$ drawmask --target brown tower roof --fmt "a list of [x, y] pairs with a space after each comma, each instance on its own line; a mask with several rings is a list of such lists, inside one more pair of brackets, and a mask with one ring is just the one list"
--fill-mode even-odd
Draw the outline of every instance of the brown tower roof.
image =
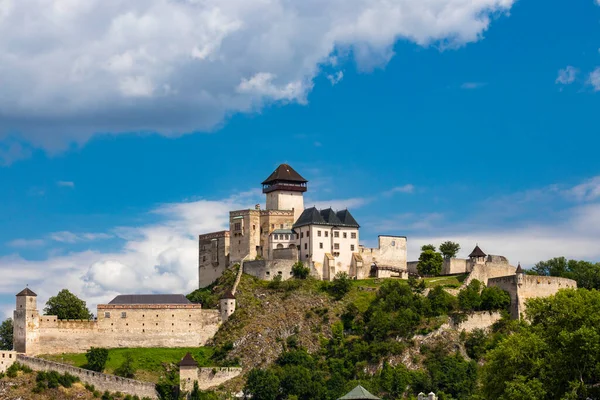
[[476, 245], [476, 246], [469, 256], [470, 257], [486, 257], [487, 255], [480, 249], [478, 245]]
[[37, 297], [37, 294], [35, 293], [27, 287], [16, 295], [17, 297], [24, 296], [30, 296]]
[[223, 296], [221, 299], [236, 299], [235, 295], [231, 292], [233, 291], [227, 291]]
[[199, 365], [198, 364], [194, 359], [189, 352], [183, 357], [179, 364], [180, 368], [182, 366], [187, 367], [185, 366], [192, 367], [196, 367]]
[[520, 274], [524, 273], [524, 271], [521, 266], [520, 263], [519, 261], [518, 266], [516, 270], [516, 274], [522, 273]]
[[282, 181], [302, 183], [307, 183], [308, 181], [295, 171], [292, 167], [287, 164], [280, 164], [275, 170], [266, 180], [262, 182], [263, 185], [273, 183], [278, 181]]

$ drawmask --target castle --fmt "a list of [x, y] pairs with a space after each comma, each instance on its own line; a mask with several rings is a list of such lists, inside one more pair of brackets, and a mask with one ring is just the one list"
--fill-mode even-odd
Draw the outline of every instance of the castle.
[[379, 236], [378, 248], [366, 248], [358, 243], [360, 226], [349, 210], [318, 209], [314, 207], [305, 209], [303, 195], [308, 189], [308, 181], [287, 164], [280, 164], [262, 184], [263, 192], [266, 196], [266, 207], [263, 211], [259, 204], [253, 209], [230, 211], [230, 223], [229, 230], [199, 235], [199, 287], [209, 286], [231, 265], [244, 261], [244, 272], [268, 281], [278, 275], [287, 280], [292, 274], [292, 266], [299, 261], [308, 266], [313, 276], [325, 280], [332, 280], [338, 272], [345, 272], [351, 277], [360, 279], [374, 275], [380, 277], [407, 277], [406, 236]]

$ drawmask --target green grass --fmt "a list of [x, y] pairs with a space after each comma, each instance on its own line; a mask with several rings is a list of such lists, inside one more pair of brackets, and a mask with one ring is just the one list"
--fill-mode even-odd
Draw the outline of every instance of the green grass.
[[467, 273], [462, 275], [448, 276], [441, 276], [437, 277], [425, 278], [425, 282], [427, 287], [443, 286], [446, 287], [457, 288], [461, 286], [463, 281], [467, 278]]
[[[163, 371], [162, 363], [178, 363], [188, 351], [201, 366], [213, 366], [215, 363], [210, 360], [213, 353], [213, 348], [205, 347], [197, 347], [195, 348], [133, 348], [109, 349], [109, 358], [104, 372], [110, 374], [123, 363], [127, 354], [130, 354], [133, 358], [136, 371], [136, 379], [153, 382], [157, 382], [160, 375]], [[41, 355], [40, 358], [73, 365], [81, 368], [85, 367], [87, 361], [84, 353], [82, 354], [72, 354], [46, 355]]]

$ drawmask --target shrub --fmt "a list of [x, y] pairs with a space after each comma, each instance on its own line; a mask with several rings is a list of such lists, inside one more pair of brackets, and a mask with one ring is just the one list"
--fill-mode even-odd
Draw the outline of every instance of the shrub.
[[340, 300], [350, 291], [352, 283], [347, 273], [343, 272], [338, 272], [332, 282], [329, 286], [329, 292], [336, 300]]
[[131, 355], [127, 354], [123, 363], [114, 371], [115, 375], [120, 376], [126, 378], [133, 379], [135, 376], [135, 372], [136, 372], [135, 368], [133, 364], [133, 359]]
[[8, 367], [6, 371], [6, 375], [10, 378], [14, 378], [16, 377], [19, 370], [19, 363], [15, 363]]
[[292, 275], [297, 279], [306, 279], [308, 276], [310, 272], [309, 268], [304, 266], [303, 262], [302, 261], [298, 261], [293, 265], [292, 270]]
[[106, 364], [109, 358], [109, 354], [107, 349], [102, 348], [98, 348], [92, 347], [86, 352], [86, 356], [87, 362], [86, 368], [93, 371], [99, 372], [103, 372]]
[[281, 286], [282, 280], [282, 276], [278, 274], [268, 283], [268, 288], [276, 290], [280, 288]]

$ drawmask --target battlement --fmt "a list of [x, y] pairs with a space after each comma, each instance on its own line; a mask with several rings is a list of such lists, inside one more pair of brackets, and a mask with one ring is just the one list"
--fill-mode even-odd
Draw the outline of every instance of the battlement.
[[204, 234], [199, 235], [199, 239], [200, 241], [205, 240], [209, 240], [216, 239], [224, 237], [229, 237], [231, 232], [227, 231], [219, 231], [217, 232], [216, 232]]

